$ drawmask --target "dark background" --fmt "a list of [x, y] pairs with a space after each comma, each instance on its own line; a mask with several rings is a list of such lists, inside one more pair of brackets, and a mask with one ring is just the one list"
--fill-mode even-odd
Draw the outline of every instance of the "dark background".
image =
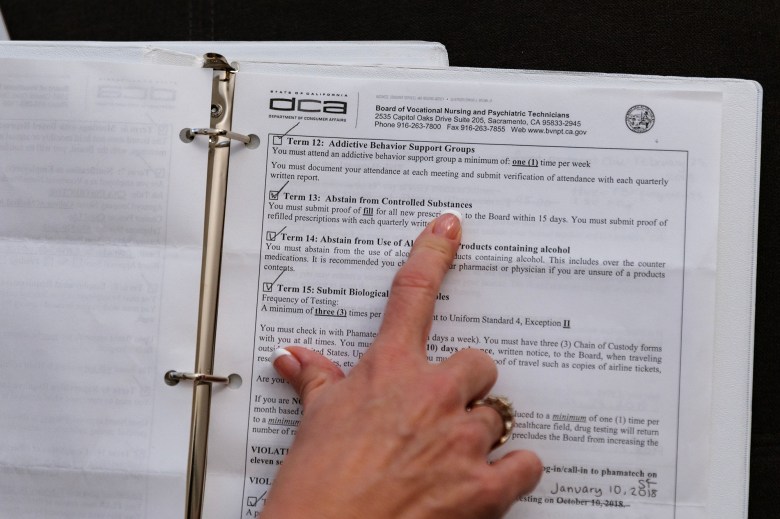
[[402, 0], [382, 3], [341, 1], [257, 0], [252, 2], [203, 0], [185, 2], [0, 0], [0, 7], [12, 38], [19, 40], [412, 40], [441, 41], [447, 48], [451, 65], [463, 66], [687, 76], [744, 78], [760, 81], [764, 89], [760, 211], [751, 469], [750, 514], [754, 517], [779, 517], [780, 513], [776, 500], [780, 487], [780, 433], [777, 413], [780, 389], [780, 359], [776, 310], [778, 282], [773, 273], [778, 244], [774, 227], [778, 214], [774, 202], [780, 194], [780, 183], [775, 178], [780, 151], [778, 130], [780, 79], [778, 75], [779, 52], [780, 0], [744, 1], [640, 1], [592, 2], [571, 0], [461, 1], [434, 2]]

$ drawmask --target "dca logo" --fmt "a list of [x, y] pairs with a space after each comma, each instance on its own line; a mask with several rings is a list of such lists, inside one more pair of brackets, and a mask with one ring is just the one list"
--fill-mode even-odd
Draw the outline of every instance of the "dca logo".
[[269, 106], [271, 110], [291, 112], [290, 111], [313, 113], [324, 113], [342, 115], [347, 114], [347, 108], [348, 104], [346, 101], [324, 100], [313, 98], [309, 98], [305, 99], [293, 97], [278, 97], [270, 99]]

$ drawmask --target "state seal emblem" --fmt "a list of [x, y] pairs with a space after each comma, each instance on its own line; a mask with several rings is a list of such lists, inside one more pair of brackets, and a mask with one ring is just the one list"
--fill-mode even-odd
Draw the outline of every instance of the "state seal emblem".
[[635, 105], [628, 110], [625, 117], [625, 121], [628, 128], [635, 133], [644, 133], [650, 130], [654, 126], [655, 120], [655, 116], [652, 110], [648, 106], [642, 105]]

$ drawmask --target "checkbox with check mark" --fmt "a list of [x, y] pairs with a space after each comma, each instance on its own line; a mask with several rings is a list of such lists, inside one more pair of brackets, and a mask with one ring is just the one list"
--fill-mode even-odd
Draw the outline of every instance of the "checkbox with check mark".
[[280, 194], [289, 183], [289, 180], [283, 184], [278, 190], [273, 190], [269, 191], [269, 199], [272, 200], [278, 200]]
[[284, 226], [283, 228], [277, 231], [266, 231], [266, 240], [269, 241], [275, 241], [284, 230], [286, 230], [287, 226]]
[[273, 287], [274, 285], [287, 270], [288, 269], [283, 269], [275, 279], [271, 282], [263, 282], [262, 285], [263, 292], [271, 292], [273, 291]]

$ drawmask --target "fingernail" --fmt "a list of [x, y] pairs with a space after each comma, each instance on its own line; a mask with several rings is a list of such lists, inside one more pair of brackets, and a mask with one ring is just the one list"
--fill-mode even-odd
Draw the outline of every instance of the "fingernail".
[[274, 367], [284, 378], [289, 379], [295, 376], [300, 370], [301, 366], [296, 357], [292, 355], [289, 351], [283, 348], [279, 348], [273, 352], [270, 358], [270, 362]]
[[432, 230], [433, 234], [445, 237], [451, 239], [458, 239], [461, 232], [461, 223], [463, 218], [460, 212], [450, 209], [446, 210], [436, 219]]

